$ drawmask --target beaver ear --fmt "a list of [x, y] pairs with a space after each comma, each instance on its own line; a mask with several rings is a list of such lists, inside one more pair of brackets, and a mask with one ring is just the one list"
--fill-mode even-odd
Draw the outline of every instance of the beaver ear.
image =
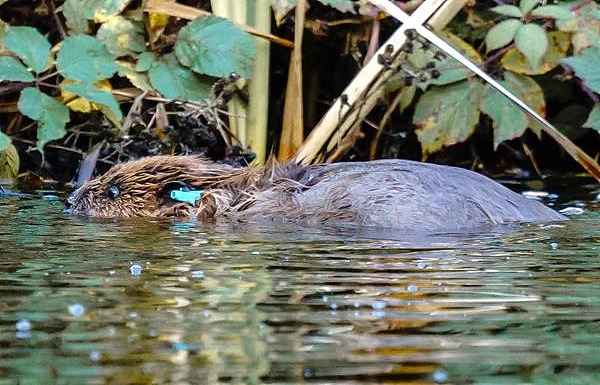
[[171, 191], [176, 190], [190, 191], [192, 188], [188, 183], [181, 181], [169, 181], [160, 186], [157, 192], [157, 200], [161, 205], [165, 205], [170, 204], [174, 202], [171, 198]]

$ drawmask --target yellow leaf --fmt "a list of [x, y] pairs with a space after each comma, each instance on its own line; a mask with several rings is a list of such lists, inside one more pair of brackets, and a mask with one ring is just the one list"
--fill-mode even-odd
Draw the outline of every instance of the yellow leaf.
[[78, 97], [71, 101], [66, 104], [71, 110], [78, 112], [88, 113], [92, 111], [92, 105], [87, 99]]
[[530, 75], [538, 75], [546, 73], [550, 71], [556, 67], [561, 59], [567, 56], [570, 45], [570, 34], [559, 31], [552, 31], [548, 33], [549, 46], [547, 51], [542, 58], [539, 65], [533, 69], [525, 56], [514, 47], [510, 48], [504, 55], [501, 60], [502, 65], [506, 69], [516, 73]]
[[123, 61], [116, 61], [119, 65], [119, 75], [125, 77], [137, 88], [143, 91], [148, 91], [152, 90], [152, 86], [150, 84], [147, 73], [143, 72], [138, 72], [135, 68], [135, 64], [129, 62]]
[[160, 37], [164, 31], [167, 25], [169, 20], [169, 16], [165, 14], [153, 13], [149, 13], [148, 20], [148, 28], [149, 40], [153, 43], [157, 41]]
[[[65, 90], [61, 88], [61, 97], [63, 102], [72, 110], [78, 112], [88, 113], [92, 111], [98, 110], [102, 110], [101, 106], [90, 102], [87, 98], [80, 97], [73, 93]], [[110, 92], [112, 89], [110, 82], [106, 79], [93, 83], [98, 88]], [[61, 84], [70, 83], [74, 83], [74, 82], [66, 78]]]

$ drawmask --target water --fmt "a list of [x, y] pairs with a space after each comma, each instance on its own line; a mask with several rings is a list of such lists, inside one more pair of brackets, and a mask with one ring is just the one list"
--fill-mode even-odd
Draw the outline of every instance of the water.
[[376, 230], [236, 227], [203, 227], [191, 222], [97, 221], [65, 216], [59, 201], [4, 197], [0, 201], [0, 384], [137, 384], [290, 383], [521, 384], [600, 384], [600, 202], [592, 187], [570, 205], [584, 208], [584, 214], [558, 226], [538, 225], [514, 226], [464, 234], [410, 235]]

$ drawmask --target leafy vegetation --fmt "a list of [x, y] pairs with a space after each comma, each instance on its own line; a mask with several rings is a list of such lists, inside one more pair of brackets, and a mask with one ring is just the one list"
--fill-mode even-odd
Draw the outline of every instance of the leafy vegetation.
[[[255, 40], [238, 23], [208, 13], [189, 21], [146, 9], [146, 1], [116, 0], [47, 0], [40, 2], [5, 0], [0, 3], [0, 96], [8, 111], [0, 121], [0, 151], [18, 143], [21, 154], [30, 153], [27, 144], [47, 155], [49, 143], [56, 144], [56, 149], [73, 151], [79, 157], [103, 142], [102, 158], [108, 160], [165, 152], [197, 151], [201, 140], [205, 153], [225, 145], [228, 157], [235, 152], [251, 160], [245, 147], [227, 130], [227, 104], [232, 95], [240, 95], [242, 102], [248, 98], [245, 80], [250, 80], [255, 52]], [[472, 2], [440, 36], [493, 75], [536, 110], [557, 122], [557, 126], [573, 139], [593, 138], [584, 142], [596, 156], [600, 121], [600, 77], [595, 67], [600, 59], [600, 9], [594, 0], [560, 1], [550, 4], [534, 0]], [[404, 124], [378, 127], [392, 139], [381, 143], [379, 154], [386, 156], [404, 151], [398, 138], [415, 138], [420, 157], [432, 156], [451, 145], [469, 140], [476, 131], [488, 128], [493, 134], [492, 149], [524, 135], [529, 127], [542, 137], [526, 114], [450, 58], [438, 58], [436, 50], [417, 38], [415, 48], [407, 58], [406, 66], [386, 88], [391, 100], [397, 93], [402, 101], [390, 121]], [[392, 19], [382, 19], [367, 0], [311, 0], [305, 26], [309, 38], [304, 44], [304, 81], [309, 87], [304, 98], [306, 129], [310, 129], [360, 66], [378, 28], [388, 35], [398, 26]], [[289, 39], [296, 0], [273, 0], [272, 5], [278, 33]], [[288, 50], [274, 54], [272, 78], [287, 70]], [[272, 111], [269, 136], [273, 144], [281, 134], [280, 111]], [[425, 68], [434, 61], [440, 77], [422, 79], [409, 68]], [[162, 4], [165, 9], [183, 4], [210, 11], [209, 1], [184, 1]], [[379, 140], [365, 125], [366, 136], [354, 147], [355, 154], [365, 158], [361, 143]], [[271, 109], [281, 105], [282, 91], [271, 96]], [[9, 17], [15, 9], [30, 9], [23, 17]], [[382, 113], [376, 110], [372, 115], [375, 122]]]
[[[561, 2], [551, 5], [543, 5], [535, 0], [523, 0], [516, 4], [506, 4], [484, 9], [475, 8], [471, 11], [474, 16], [478, 10], [483, 15], [497, 13], [497, 17], [487, 21], [477, 14], [476, 22], [472, 21], [468, 33], [463, 33], [467, 39], [472, 39], [479, 29], [485, 30], [485, 56], [476, 61], [489, 70], [493, 69], [502, 78], [505, 86], [539, 112], [545, 116], [547, 108], [543, 89], [533, 76], [543, 75], [553, 70], [554, 80], [567, 81], [573, 74], [582, 81], [583, 90], [598, 91], [592, 87], [597, 76], [592, 69], [594, 61], [598, 60], [597, 51], [598, 33], [593, 39], [583, 20], [589, 20], [591, 14], [597, 14], [597, 5], [593, 2]], [[481, 85], [473, 84], [472, 74], [465, 74], [450, 84], [428, 88], [416, 105], [413, 121], [417, 126], [417, 133], [425, 155], [439, 150], [444, 147], [468, 138], [480, 122], [479, 116], [481, 112], [491, 119], [494, 132], [494, 148], [504, 141], [522, 136], [528, 127], [536, 129], [523, 112], [498, 93], [488, 88], [484, 92]], [[458, 37], [454, 35], [450, 42], [464, 51], [465, 45], [469, 52], [475, 48], [464, 40], [456, 43]], [[586, 104], [597, 103], [597, 97], [589, 92], [590, 99]], [[581, 34], [588, 34], [588, 45], [581, 42]], [[587, 126], [599, 130], [598, 126], [588, 120]], [[442, 108], [450, 108], [451, 112], [441, 113]], [[562, 64], [564, 68], [557, 68]]]
[[[181, 28], [172, 48], [151, 46], [146, 40], [142, 21], [153, 24], [144, 14], [142, 9], [128, 9], [130, 1], [90, 1], [66, 0], [63, 5], [63, 14], [70, 34], [52, 45], [36, 27], [4, 25], [3, 43], [6, 48], [5, 55], [0, 57], [0, 78], [4, 83], [12, 82], [13, 86], [4, 90], [21, 93], [16, 107], [24, 115], [38, 122], [36, 148], [41, 152], [47, 142], [63, 138], [67, 132], [65, 128], [70, 116], [68, 109], [78, 112], [101, 111], [117, 128], [121, 128], [122, 108], [112, 91], [126, 79], [138, 90], [129, 93], [133, 99], [139, 92], [152, 90], [168, 99], [179, 98], [200, 101], [209, 97], [211, 86], [217, 77], [224, 77], [233, 71], [247, 77], [254, 53], [252, 39], [238, 27], [226, 19], [210, 16], [195, 20]], [[0, 133], [1, 151], [11, 143], [5, 134]], [[162, 19], [164, 29], [167, 19]]]

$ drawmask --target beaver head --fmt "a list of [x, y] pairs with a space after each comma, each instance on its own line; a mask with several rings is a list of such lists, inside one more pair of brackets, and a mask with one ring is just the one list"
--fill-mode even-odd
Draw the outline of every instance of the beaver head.
[[196, 214], [198, 208], [191, 204], [175, 201], [170, 198], [171, 191], [181, 189], [188, 190], [203, 190], [209, 188], [214, 188], [227, 179], [224, 175], [230, 176], [235, 173], [235, 168], [227, 165], [214, 163], [199, 157], [191, 156], [155, 156], [117, 165], [110, 169], [107, 173], [87, 182], [71, 194], [66, 203], [66, 212], [73, 214], [81, 214], [97, 217], [113, 218], [118, 217], [155, 217], [184, 216]]

